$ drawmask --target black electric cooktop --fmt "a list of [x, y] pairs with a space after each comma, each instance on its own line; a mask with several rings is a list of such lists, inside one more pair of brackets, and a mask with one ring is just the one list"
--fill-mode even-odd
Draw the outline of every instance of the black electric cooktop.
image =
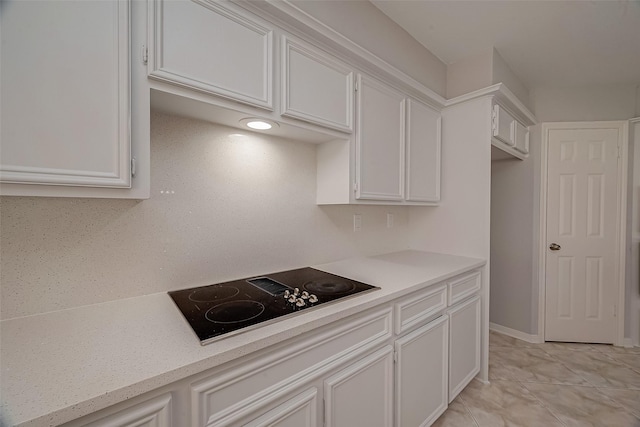
[[380, 288], [308, 267], [299, 269], [211, 285], [169, 292], [170, 296], [191, 326], [203, 345], [224, 337], [242, 332], [261, 324], [308, 309], [357, 294]]

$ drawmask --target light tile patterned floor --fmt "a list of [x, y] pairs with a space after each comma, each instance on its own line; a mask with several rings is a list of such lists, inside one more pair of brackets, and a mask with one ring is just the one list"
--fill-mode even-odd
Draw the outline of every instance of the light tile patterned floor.
[[640, 348], [627, 349], [605, 345], [557, 343], [532, 344], [491, 331], [490, 335], [489, 386], [473, 380], [452, 403], [447, 410], [435, 423], [433, 427], [498, 427], [502, 426], [543, 427], [640, 427]]

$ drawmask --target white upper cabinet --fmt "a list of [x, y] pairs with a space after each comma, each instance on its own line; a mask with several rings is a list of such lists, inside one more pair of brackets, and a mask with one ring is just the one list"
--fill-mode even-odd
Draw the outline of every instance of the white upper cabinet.
[[350, 133], [353, 131], [353, 70], [340, 61], [307, 43], [283, 35], [282, 40], [282, 115], [295, 118], [319, 125]]
[[349, 204], [436, 205], [440, 199], [441, 131], [441, 113], [436, 110], [377, 79], [358, 73], [355, 136], [351, 141], [337, 140], [321, 144], [318, 148], [317, 165], [317, 204]]
[[529, 132], [527, 127], [516, 121], [514, 121], [512, 125], [513, 140], [515, 145], [515, 149], [520, 152], [524, 154], [529, 154]]
[[177, 1], [158, 0], [150, 3], [150, 14], [154, 22], [152, 38], [152, 61], [149, 72], [150, 77], [206, 93], [213, 94], [258, 107], [273, 109], [273, 29], [267, 22], [247, 13], [211, 0]]
[[397, 201], [402, 201], [404, 193], [405, 102], [405, 95], [381, 82], [366, 76], [358, 75], [358, 105], [356, 139], [356, 170], [357, 178], [356, 199], [362, 199]]
[[[132, 131], [130, 120], [137, 123], [131, 112], [132, 101], [135, 109], [138, 104], [131, 99], [132, 87], [130, 57], [130, 2], [120, 0], [104, 2], [46, 2], [12, 1], [3, 2], [1, 18], [1, 80], [1, 149], [0, 180], [3, 195], [27, 195], [141, 198], [148, 197], [148, 189], [132, 193]], [[77, 192], [69, 191], [69, 186], [77, 188]]]
[[509, 146], [513, 146], [514, 142], [512, 139], [512, 126], [515, 121], [514, 117], [507, 111], [499, 105], [495, 104], [494, 107], [494, 111], [493, 136], [497, 139], [509, 145]]
[[406, 164], [407, 173], [406, 200], [416, 202], [438, 202], [440, 198], [441, 133], [441, 116], [440, 112], [412, 99], [408, 99], [407, 106]]
[[521, 120], [517, 118], [501, 105], [497, 103], [493, 105], [492, 120], [492, 145], [518, 158], [523, 159], [527, 157], [529, 150], [528, 128], [519, 121]]

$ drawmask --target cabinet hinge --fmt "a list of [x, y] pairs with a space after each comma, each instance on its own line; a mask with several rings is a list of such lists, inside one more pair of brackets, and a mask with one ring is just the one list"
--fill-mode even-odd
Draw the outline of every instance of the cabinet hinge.
[[613, 307], [613, 317], [616, 318], [617, 316], [617, 305], [614, 304]]
[[359, 86], [357, 78], [356, 78], [354, 83], [354, 87], [356, 92], [359, 90]]
[[148, 61], [148, 50], [147, 46], [143, 45], [142, 50], [142, 61], [144, 65], [147, 65]]
[[357, 192], [358, 190], [358, 183], [356, 182], [354, 182], [353, 188], [354, 190], [352, 191]]
[[135, 177], [136, 171], [136, 160], [133, 156], [131, 159], [131, 176], [134, 177]]
[[398, 358], [398, 354], [397, 351], [394, 351], [393, 356], [393, 362], [396, 363], [397, 363]]

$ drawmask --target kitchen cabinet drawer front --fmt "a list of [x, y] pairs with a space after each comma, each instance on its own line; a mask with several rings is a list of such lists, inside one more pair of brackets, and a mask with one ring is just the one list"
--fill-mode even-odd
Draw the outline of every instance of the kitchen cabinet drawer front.
[[448, 281], [449, 306], [450, 306], [455, 304], [474, 294], [480, 290], [481, 286], [481, 271], [475, 271], [461, 276], [460, 276]]
[[353, 72], [351, 68], [324, 52], [306, 43], [284, 36], [282, 40], [282, 115], [299, 119], [323, 126], [350, 133], [353, 131], [353, 119], [354, 115], [353, 106]]
[[417, 326], [424, 324], [433, 318], [437, 317], [447, 306], [447, 285], [439, 285], [420, 292], [416, 293], [402, 299], [395, 304], [395, 333], [398, 334], [404, 333]]
[[391, 427], [393, 422], [393, 349], [390, 345], [358, 361], [324, 381], [325, 421], [325, 427], [353, 427], [357, 426], [378, 427]]
[[403, 201], [404, 185], [404, 168], [405, 96], [400, 92], [372, 78], [359, 75], [358, 104], [356, 138], [356, 170], [357, 180], [356, 199]]
[[344, 362], [345, 358], [355, 357], [383, 343], [392, 336], [391, 323], [391, 307], [364, 315], [344, 320], [334, 325], [327, 326], [318, 333], [302, 340], [267, 351], [242, 364], [240, 368], [215, 374], [191, 385], [192, 407], [192, 419], [197, 421], [199, 425], [214, 425], [245, 406], [251, 405], [284, 388], [297, 386], [326, 371], [333, 365]]
[[447, 311], [449, 319], [449, 403], [453, 400], [480, 371], [481, 337], [481, 298], [477, 296], [468, 301], [458, 304]]
[[163, 0], [156, 2], [150, 1], [150, 14], [154, 23], [151, 37], [153, 44], [149, 75], [153, 78], [207, 93], [221, 96], [252, 105], [269, 109], [273, 109], [273, 30], [267, 23], [231, 5], [210, 0], [176, 1]]
[[448, 316], [441, 317], [395, 341], [396, 359], [396, 427], [410, 427], [431, 425], [446, 409], [448, 402]]
[[436, 202], [440, 201], [441, 131], [441, 114], [437, 111], [410, 98], [407, 102], [407, 118], [406, 161], [407, 169], [406, 200], [416, 202]]
[[171, 416], [171, 410], [172, 400], [170, 394], [166, 394], [124, 410], [121, 410], [111, 415], [89, 424], [81, 424], [86, 427], [169, 427], [172, 425]]
[[513, 146], [515, 142], [512, 139], [512, 124], [515, 120], [512, 115], [499, 105], [494, 105], [493, 118], [493, 135], [494, 137], [510, 146]]
[[515, 149], [520, 152], [524, 154], [529, 154], [529, 131], [525, 126], [515, 120], [512, 125], [512, 130], [513, 138], [512, 138], [515, 143]]
[[317, 411], [318, 403], [318, 388], [312, 387], [307, 390], [292, 397], [285, 396], [284, 398], [279, 394], [275, 394], [269, 402], [262, 406], [257, 408], [253, 405], [242, 409], [234, 420], [228, 420], [214, 424], [217, 427], [236, 425], [241, 425], [244, 427], [316, 427], [318, 424], [318, 415]]
[[12, 184], [42, 184], [56, 186], [105, 187], [126, 189], [131, 187], [131, 143], [129, 122], [131, 117], [130, 38], [130, 5], [128, 1], [90, 2], [40, 2], [15, 1], [3, 2], [1, 18], [2, 110], [0, 182]]

